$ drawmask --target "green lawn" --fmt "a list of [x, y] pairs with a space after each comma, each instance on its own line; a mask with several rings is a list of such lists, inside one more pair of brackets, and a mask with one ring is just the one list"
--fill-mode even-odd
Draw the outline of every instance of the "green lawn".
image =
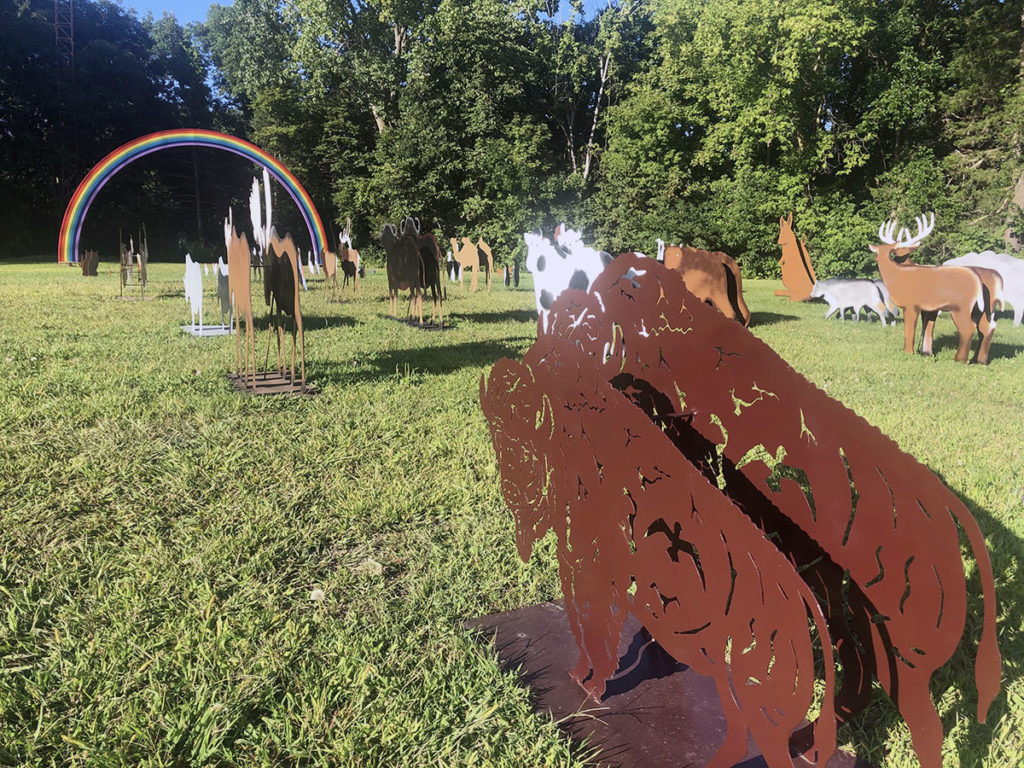
[[[0, 264], [5, 310], [0, 316], [0, 462], [0, 765], [503, 765], [582, 765], [591, 753], [566, 741], [554, 724], [531, 713], [527, 692], [499, 670], [493, 651], [463, 630], [464, 619], [558, 597], [553, 540], [538, 548], [528, 566], [518, 560], [478, 394], [479, 377], [501, 356], [520, 357], [535, 337], [534, 297], [528, 283], [513, 291], [496, 282], [490, 294], [453, 290], [445, 310], [455, 327], [445, 332], [422, 332], [389, 319], [383, 274], [368, 274], [359, 299], [330, 304], [318, 281], [303, 297], [308, 376], [323, 392], [312, 399], [237, 396], [223, 375], [234, 360], [234, 338], [191, 338], [178, 329], [187, 319], [179, 265], [152, 265], [151, 301], [120, 301], [116, 270], [104, 262], [96, 279], [55, 264]], [[939, 318], [934, 360], [902, 353], [902, 325], [824, 321], [822, 304], [795, 305], [771, 295], [778, 282], [750, 280], [744, 284], [754, 331], [806, 376], [877, 426], [939, 474], [975, 513], [990, 544], [997, 580], [1005, 684], [985, 726], [974, 723], [969, 705], [975, 631], [933, 686], [947, 734], [946, 766], [1016, 766], [1024, 762], [1024, 609], [1018, 573], [1024, 554], [1024, 331], [1001, 317], [989, 367], [954, 364], [955, 333], [948, 317]], [[883, 694], [839, 739], [882, 767], [916, 766], [905, 727]], [[266, 351], [266, 326], [256, 339], [259, 358]]]

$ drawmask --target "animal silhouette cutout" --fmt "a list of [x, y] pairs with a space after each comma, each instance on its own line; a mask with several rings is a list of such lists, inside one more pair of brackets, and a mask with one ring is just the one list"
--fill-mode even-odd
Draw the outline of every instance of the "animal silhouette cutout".
[[201, 334], [203, 326], [202, 307], [203, 300], [202, 265], [192, 260], [188, 252], [185, 256], [185, 268], [183, 280], [185, 297], [186, 301], [189, 305], [193, 333], [197, 328], [197, 317], [198, 319], [198, 329]]
[[[987, 363], [994, 327], [990, 314], [986, 314], [985, 287], [979, 275], [965, 266], [925, 266], [906, 261], [907, 257], [919, 248], [921, 241], [934, 229], [934, 213], [929, 221], [925, 215], [917, 217], [917, 233], [912, 237], [907, 229], [901, 228], [895, 237], [897, 221], [883, 222], [878, 233], [881, 243], [868, 246], [874, 252], [881, 277], [894, 303], [903, 309], [905, 339], [904, 352], [914, 354], [918, 318], [923, 319], [922, 350], [924, 354], [932, 355], [932, 332], [937, 314], [941, 311], [949, 312], [960, 336], [955, 361], [967, 363], [973, 334], [976, 329], [981, 339], [974, 357], [975, 362]], [[893, 254], [905, 263], [899, 263], [892, 258]]]
[[[231, 209], [223, 224], [225, 243], [227, 252], [228, 288], [234, 318], [236, 363], [236, 373], [242, 377], [247, 387], [255, 388], [255, 330], [253, 324], [251, 297], [250, 246], [245, 232], [238, 236], [234, 228]], [[243, 319], [245, 324], [244, 337], [241, 328]]]
[[991, 250], [987, 250], [979, 253], [971, 252], [962, 256], [947, 260], [943, 265], [982, 267], [994, 270], [998, 272], [1003, 282], [1003, 301], [1011, 304], [1014, 310], [1013, 317], [1013, 324], [1018, 327], [1024, 320], [1024, 260], [1005, 253], [997, 253]]
[[479, 245], [474, 243], [467, 237], [463, 237], [461, 248], [458, 241], [454, 238], [450, 239], [453, 257], [458, 266], [458, 278], [461, 283], [467, 270], [473, 274], [469, 291], [473, 292], [477, 290], [477, 275], [482, 268], [485, 272], [485, 282], [489, 291], [493, 261], [489, 247], [481, 240], [486, 249], [482, 254]]
[[657, 260], [680, 274], [689, 290], [700, 299], [709, 303], [730, 319], [737, 319], [745, 326], [749, 325], [750, 313], [743, 296], [741, 271], [736, 261], [723, 252], [702, 250], [691, 247], [665, 246], [662, 240], [658, 239], [659, 251]]
[[353, 286], [353, 293], [358, 295], [360, 263], [360, 255], [358, 251], [351, 247], [351, 224], [350, 219], [339, 239], [340, 245], [338, 258], [343, 274], [342, 291], [351, 281]]
[[290, 383], [295, 383], [296, 340], [298, 344], [300, 364], [300, 382], [305, 385], [304, 352], [304, 335], [299, 296], [300, 276], [300, 254], [290, 234], [281, 239], [272, 227], [270, 234], [264, 266], [264, 297], [272, 319], [268, 326], [267, 365], [269, 363], [270, 335], [277, 335], [277, 368], [284, 374], [286, 358], [283, 351], [284, 323], [282, 315], [293, 318], [292, 331], [292, 346], [290, 362], [288, 369]]
[[81, 260], [80, 265], [83, 276], [97, 276], [98, 272], [98, 251], [92, 250], [86, 250]]
[[[921, 768], [941, 768], [942, 726], [929, 690], [935, 672], [954, 655], [967, 626], [967, 587], [960, 543], [961, 530], [975, 559], [982, 616], [970, 623], [980, 634], [975, 659], [978, 719], [983, 722], [1001, 684], [993, 574], [981, 529], [964, 505], [937, 477], [883, 434], [795, 372], [767, 345], [689, 292], [677, 272], [640, 258], [621, 258], [605, 269], [588, 291], [567, 290], [553, 303], [548, 328], [520, 363], [501, 359], [481, 385], [481, 401], [497, 454], [503, 495], [515, 518], [516, 544], [524, 558], [548, 529], [555, 529], [566, 613], [582, 656], [573, 674], [596, 697], [614, 668], [618, 633], [629, 610], [676, 659], [706, 669], [717, 683], [727, 721], [726, 738], [711, 765], [723, 768], [742, 760], [749, 731], [771, 768], [790, 768], [790, 726], [806, 713], [815, 680], [825, 694], [807, 757], [823, 766], [834, 745], [836, 722], [846, 722], [870, 703], [874, 678], [891, 698], [908, 725]], [[840, 682], [830, 682], [833, 660]], [[814, 658], [814, 637], [823, 655]]]
[[802, 237], [798, 240], [792, 228], [794, 215], [790, 213], [788, 218], [779, 218], [780, 232], [777, 242], [782, 246], [782, 255], [779, 262], [785, 290], [775, 290], [773, 295], [787, 297], [792, 301], [803, 301], [807, 300], [817, 279], [807, 251], [806, 244]]

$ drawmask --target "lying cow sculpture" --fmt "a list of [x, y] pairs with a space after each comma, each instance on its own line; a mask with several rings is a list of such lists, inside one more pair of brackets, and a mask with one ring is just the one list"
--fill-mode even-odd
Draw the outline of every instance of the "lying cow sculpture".
[[1003, 282], [1002, 300], [1010, 303], [1014, 309], [1013, 318], [1013, 324], [1019, 327], [1024, 319], [1024, 260], [1004, 253], [997, 253], [991, 250], [987, 250], [979, 253], [971, 252], [965, 255], [945, 261], [943, 265], [956, 266], [983, 267], [997, 271]]
[[845, 319], [845, 310], [853, 309], [855, 321], [859, 321], [861, 309], [868, 308], [878, 314], [884, 327], [889, 312], [882, 294], [874, 281], [866, 279], [850, 279], [832, 278], [815, 282], [809, 294], [809, 298], [823, 298], [828, 305], [825, 319], [838, 311], [840, 320]]
[[789, 768], [800, 749], [789, 737], [811, 707], [816, 682], [824, 695], [807, 756], [823, 767], [834, 750], [836, 726], [868, 706], [875, 678], [905, 718], [922, 768], [940, 768], [943, 731], [930, 691], [932, 676], [956, 651], [967, 624], [967, 590], [958, 529], [962, 529], [976, 562], [983, 612], [975, 663], [978, 719], [983, 722], [1000, 686], [1001, 661], [996, 639], [994, 581], [981, 530], [964, 505], [938, 478], [876, 429], [792, 370], [771, 348], [688, 292], [679, 275], [647, 260], [623, 257], [605, 270], [587, 292], [568, 289], [552, 304], [548, 327], [520, 363], [500, 359], [481, 386], [480, 398], [498, 458], [503, 494], [516, 519], [516, 545], [524, 559], [547, 530], [555, 529], [566, 613], [581, 656], [572, 674], [593, 697], [600, 697], [615, 668], [619, 635], [630, 611], [668, 653], [716, 681], [727, 722], [726, 736], [710, 766], [724, 768], [742, 760], [750, 733], [771, 768]]

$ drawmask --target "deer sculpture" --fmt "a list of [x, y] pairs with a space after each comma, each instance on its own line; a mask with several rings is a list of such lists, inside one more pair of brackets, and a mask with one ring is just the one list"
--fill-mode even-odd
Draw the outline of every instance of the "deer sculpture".
[[935, 320], [939, 311], [949, 311], [959, 335], [959, 346], [954, 360], [966, 363], [973, 335], [976, 328], [981, 339], [973, 361], [987, 363], [995, 325], [985, 305], [991, 306], [991, 298], [986, 302], [986, 290], [979, 275], [970, 269], [958, 266], [930, 266], [894, 261], [893, 254], [898, 259], [905, 259], [920, 247], [920, 243], [934, 229], [934, 213], [929, 220], [923, 215], [916, 218], [917, 232], [912, 238], [907, 228], [901, 228], [895, 237], [897, 221], [882, 222], [878, 233], [880, 244], [868, 246], [875, 254], [880, 274], [893, 302], [904, 309], [905, 353], [914, 354], [917, 320], [922, 319], [922, 354], [932, 355], [932, 335]]
[[777, 242], [782, 246], [782, 256], [779, 261], [785, 290], [775, 290], [774, 295], [788, 298], [792, 301], [804, 301], [810, 297], [812, 289], [816, 281], [816, 275], [810, 261], [803, 237], [799, 241], [792, 229], [793, 215], [791, 212], [787, 219], [780, 217], [780, 234]]

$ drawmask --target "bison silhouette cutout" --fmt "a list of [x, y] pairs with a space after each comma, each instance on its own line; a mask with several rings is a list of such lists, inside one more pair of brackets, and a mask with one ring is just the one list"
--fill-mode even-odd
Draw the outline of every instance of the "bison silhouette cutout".
[[771, 768], [792, 766], [791, 734], [814, 707], [815, 683], [823, 696], [806, 757], [823, 766], [835, 748], [836, 725], [866, 707], [876, 678], [907, 722], [922, 768], [941, 768], [942, 726], [928, 691], [931, 677], [955, 653], [967, 621], [967, 594], [958, 525], [976, 558], [983, 612], [975, 668], [980, 721], [999, 690], [1001, 662], [995, 635], [995, 599], [991, 565], [979, 526], [962, 503], [937, 477], [875, 428], [804, 379], [756, 337], [688, 292], [678, 274], [647, 259], [623, 256], [606, 269], [588, 291], [568, 290], [554, 303], [548, 328], [520, 362], [502, 359], [481, 383], [481, 401], [499, 463], [503, 496], [515, 516], [518, 553], [528, 559], [533, 543], [553, 528], [558, 540], [559, 568], [567, 615], [581, 655], [572, 676], [597, 699], [615, 670], [617, 644], [627, 611], [635, 615], [667, 652], [715, 681], [728, 724], [725, 738], [710, 766], [730, 766], [743, 757], [749, 731]]

